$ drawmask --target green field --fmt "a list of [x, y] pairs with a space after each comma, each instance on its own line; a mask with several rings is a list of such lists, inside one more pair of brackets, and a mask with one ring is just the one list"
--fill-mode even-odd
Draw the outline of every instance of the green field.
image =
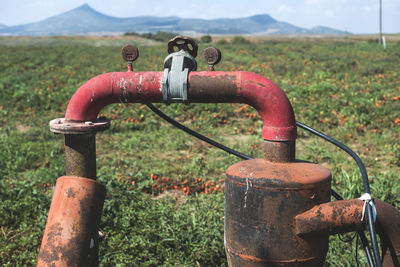
[[[97, 135], [97, 155], [98, 179], [108, 188], [101, 225], [107, 236], [100, 246], [100, 266], [226, 266], [223, 238], [224, 203], [224, 172], [231, 165], [239, 160], [172, 127], [156, 116], [143, 104], [115, 104], [104, 109], [102, 113], [112, 120], [111, 129]], [[64, 116], [68, 100], [84, 82], [101, 73], [127, 70], [120, 53], [122, 44], [134, 42], [140, 47], [140, 58], [134, 63], [134, 71], [161, 71], [166, 54], [166, 45], [137, 38], [1, 38], [0, 39], [0, 266], [30, 266], [35, 264], [56, 179], [65, 173], [63, 136], [51, 134], [47, 123], [52, 119]], [[363, 160], [369, 173], [373, 197], [386, 201], [400, 209], [400, 42], [389, 42], [386, 51], [372, 41], [347, 39], [264, 39], [246, 44], [225, 44], [219, 46], [223, 54], [223, 61], [215, 68], [226, 71], [239, 70], [252, 71], [266, 76], [280, 86], [287, 94], [295, 110], [296, 119], [332, 136], [346, 144], [358, 153]], [[252, 107], [236, 104], [176, 104], [172, 105], [156, 104], [159, 108], [189, 127], [253, 157], [263, 157], [260, 118]], [[346, 199], [362, 196], [362, 180], [356, 164], [345, 153], [300, 129], [297, 144], [297, 158], [316, 162], [329, 168], [333, 174], [333, 188]], [[356, 241], [351, 234], [332, 236], [326, 266], [355, 266]], [[363, 250], [358, 247], [360, 266], [366, 266]], [[199, 70], [206, 70], [207, 66], [199, 60]], [[200, 54], [206, 46], [200, 44]]]

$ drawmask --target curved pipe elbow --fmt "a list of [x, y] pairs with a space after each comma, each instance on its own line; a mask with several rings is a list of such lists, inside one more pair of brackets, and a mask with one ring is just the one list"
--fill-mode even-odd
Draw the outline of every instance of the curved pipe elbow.
[[72, 97], [68, 105], [65, 117], [67, 120], [80, 122], [96, 120], [98, 114], [103, 107], [113, 103], [128, 103], [151, 102], [158, 102], [162, 101], [162, 82], [163, 72], [114, 72], [99, 75], [88, 81], [80, 87]]
[[211, 72], [193, 72], [189, 73], [189, 81], [188, 96], [190, 100], [194, 99], [200, 102], [240, 103], [245, 103], [250, 105], [256, 109], [262, 118], [263, 124], [263, 139], [271, 141], [291, 141], [296, 139], [297, 135], [294, 112], [289, 100], [281, 89], [271, 81], [265, 77], [255, 73], [239, 71], [235, 72], [230, 72], [215, 71]]
[[271, 81], [265, 77], [251, 72], [240, 72], [242, 86], [241, 87], [240, 94], [248, 104], [254, 107], [260, 113], [263, 123], [263, 137], [265, 140], [276, 141], [289, 141], [297, 139], [297, 130], [294, 112], [289, 100], [283, 91]]
[[[250, 72], [210, 72], [190, 72], [188, 79], [188, 96], [189, 102], [216, 103], [245, 103], [254, 107], [260, 113], [263, 123], [263, 139], [271, 141], [291, 141], [296, 139], [297, 133], [294, 114], [291, 104], [282, 90], [270, 80], [260, 75]], [[101, 109], [108, 104], [115, 103], [162, 102], [162, 72], [117, 72], [113, 73], [106, 73], [93, 78], [80, 87], [71, 99], [65, 116], [67, 120], [80, 122], [95, 120]]]

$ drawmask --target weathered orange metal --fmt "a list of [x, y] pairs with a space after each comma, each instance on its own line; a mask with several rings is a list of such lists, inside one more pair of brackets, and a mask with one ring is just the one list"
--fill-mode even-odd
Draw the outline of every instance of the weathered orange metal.
[[295, 217], [295, 233], [299, 235], [322, 233], [328, 232], [332, 234], [342, 233], [361, 230], [364, 224], [362, 220], [362, 214], [364, 201], [357, 199], [353, 199], [351, 200], [342, 200], [318, 205], [307, 211]]
[[71, 176], [63, 176], [58, 179], [56, 185], [41, 246], [37, 266], [83, 266], [89, 253], [91, 242], [93, 245], [97, 242], [98, 234], [98, 226], [100, 219], [105, 196], [105, 187], [95, 180], [86, 178]]
[[[332, 234], [343, 233], [353, 231], [359, 231], [363, 229], [364, 223], [362, 219], [362, 213], [364, 201], [356, 199], [331, 202], [319, 205], [295, 217], [295, 233], [301, 236], [314, 235], [322, 233], [327, 233]], [[382, 243], [382, 255], [383, 259], [382, 264], [385, 267], [400, 266], [400, 213], [396, 208], [380, 200], [374, 200], [376, 209], [377, 216], [376, 227]]]
[[304, 162], [293, 162], [285, 163], [273, 162], [262, 159], [254, 159], [237, 163], [228, 168], [226, 183], [225, 218], [225, 245], [229, 266], [323, 266], [328, 246], [328, 233], [322, 233], [318, 235], [303, 237], [297, 235], [294, 228], [294, 219], [296, 215], [322, 203], [328, 202], [330, 198], [331, 175], [328, 169], [316, 164]]

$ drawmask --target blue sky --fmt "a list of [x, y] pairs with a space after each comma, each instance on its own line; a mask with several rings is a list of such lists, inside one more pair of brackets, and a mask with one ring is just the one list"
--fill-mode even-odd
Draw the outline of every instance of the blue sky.
[[[56, 15], [86, 3], [95, 9], [108, 15], [119, 17], [128, 17], [144, 15], [192, 17], [207, 19], [225, 17], [243, 17], [258, 14], [268, 14], [278, 20], [288, 22], [297, 26], [308, 28], [318, 25], [327, 26], [356, 33], [378, 33], [378, 20], [379, 0], [277, 0], [273, 1], [263, 0], [248, 1], [244, 0], [204, 0], [200, 1], [178, 0], [157, 1], [153, 0], [56, 0], [0, 0], [0, 24], [13, 25], [39, 21], [51, 16]], [[389, 33], [400, 33], [400, 0], [383, 0], [383, 31]]]

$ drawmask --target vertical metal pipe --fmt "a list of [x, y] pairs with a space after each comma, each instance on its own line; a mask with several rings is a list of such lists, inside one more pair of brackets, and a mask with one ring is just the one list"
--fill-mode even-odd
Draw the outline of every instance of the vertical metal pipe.
[[379, 44], [382, 44], [382, 0], [379, 0], [379, 34], [380, 32], [379, 37]]
[[85, 265], [90, 249], [91, 245], [97, 241], [98, 233], [98, 226], [100, 221], [105, 195], [105, 187], [98, 182], [91, 179], [79, 177], [69, 177], [65, 176], [59, 178], [57, 181], [43, 237], [37, 264], [38, 267], [47, 266], [77, 267]]
[[295, 140], [291, 141], [280, 141], [282, 142], [264, 140], [264, 159], [273, 162], [294, 162], [295, 160]]
[[96, 159], [95, 138], [95, 134], [66, 134], [65, 137], [66, 168], [66, 176], [76, 176], [89, 178], [96, 179]]

